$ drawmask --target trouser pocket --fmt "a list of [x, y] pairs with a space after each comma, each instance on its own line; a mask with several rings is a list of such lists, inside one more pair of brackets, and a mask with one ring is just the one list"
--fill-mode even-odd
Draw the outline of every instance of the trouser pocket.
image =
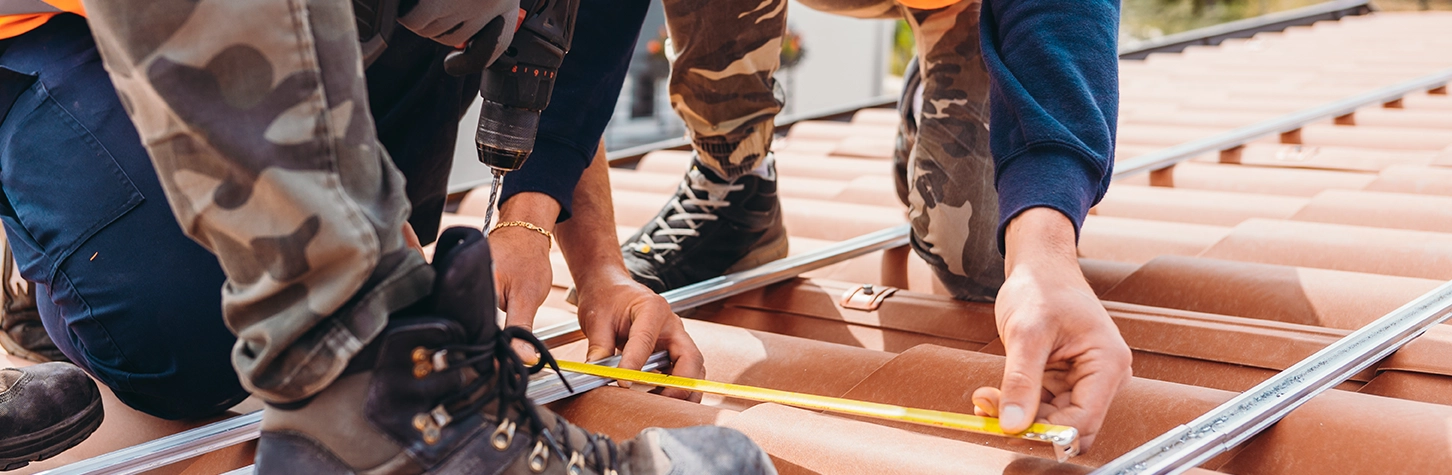
[[66, 326], [77, 336], [67, 343], [87, 342], [76, 349], [86, 352], [86, 359], [119, 365], [123, 357], [103, 326], [95, 320], [85, 300], [69, 289], [71, 284], [58, 277], [60, 267], [75, 256], [76, 249], [102, 229], [139, 205], [144, 197], [97, 137], [58, 101], [51, 96], [42, 81], [1, 67], [0, 90], [14, 90], [16, 82], [28, 80], [32, 84], [13, 97], [12, 106], [0, 126], [0, 215], [22, 276], [58, 292], [50, 296], [58, 307], [66, 309]]

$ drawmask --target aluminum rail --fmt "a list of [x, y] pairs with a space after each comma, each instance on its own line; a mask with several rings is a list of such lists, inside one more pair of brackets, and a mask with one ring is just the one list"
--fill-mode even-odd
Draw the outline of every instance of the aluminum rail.
[[758, 267], [711, 279], [661, 294], [671, 305], [672, 310], [678, 312], [796, 277], [802, 273], [848, 260], [877, 251], [908, 245], [910, 226], [905, 224], [855, 237], [815, 251], [774, 261]]
[[[880, 250], [907, 245], [909, 225], [902, 225], [853, 238], [806, 254], [777, 260], [755, 268], [712, 279], [662, 294], [677, 312], [795, 277], [802, 273]], [[175, 463], [230, 446], [255, 439], [259, 436], [261, 415], [258, 411], [207, 425], [74, 463], [41, 473], [48, 475], [106, 474], [111, 475], [129, 475]], [[536, 330], [536, 335], [548, 344], [579, 335], [580, 329], [577, 321]], [[574, 377], [583, 378], [577, 388], [602, 386], [609, 382], [585, 375], [572, 375], [571, 385], [575, 385]], [[543, 403], [554, 402], [550, 400], [535, 399]], [[651, 359], [661, 358], [664, 354], [656, 354]]]
[[1167, 148], [1155, 152], [1115, 162], [1114, 178], [1118, 179], [1157, 170], [1194, 158], [1202, 154], [1232, 149], [1262, 136], [1290, 132], [1317, 121], [1352, 114], [1358, 109], [1372, 104], [1384, 104], [1401, 98], [1410, 93], [1446, 86], [1452, 79], [1452, 67], [1432, 74], [1284, 116]]
[[[1204, 153], [1234, 148], [1260, 136], [1290, 131], [1320, 119], [1348, 114], [1365, 105], [1389, 102], [1415, 91], [1445, 86], [1452, 78], [1452, 68], [1431, 75], [1293, 114], [1285, 117], [1241, 128], [1117, 163], [1113, 178], [1118, 179], [1168, 167]], [[708, 280], [663, 294], [676, 312], [785, 280], [804, 272], [840, 262], [879, 250], [907, 245], [909, 226], [903, 225], [857, 237], [810, 253], [778, 260], [756, 268]], [[141, 466], [154, 467], [177, 462], [208, 452], [256, 438], [260, 415], [255, 413], [236, 417], [113, 452], [45, 472], [49, 474], [131, 474], [131, 467]], [[556, 340], [579, 335], [578, 322], [571, 322], [537, 331], [542, 340]]]
[[[1452, 314], [1452, 282], [1449, 282], [1352, 333], [1196, 419], [1167, 432], [1095, 470], [1092, 474], [1175, 474], [1187, 471], [1257, 435], [1318, 394], [1339, 384], [1383, 359], [1433, 326], [1447, 320]], [[1207, 152], [1232, 149], [1260, 136], [1288, 132], [1322, 119], [1347, 115], [1364, 106], [1390, 102], [1416, 91], [1445, 87], [1452, 78], [1452, 68], [1436, 73], [1275, 119], [1166, 149], [1116, 164], [1115, 179], [1164, 168]]]
[[[565, 379], [569, 381], [574, 392], [570, 391], [560, 380], [556, 373], [550, 372], [546, 373], [542, 372], [533, 376], [529, 385], [528, 392], [530, 398], [539, 404], [546, 404], [564, 399], [574, 394], [591, 390], [607, 385], [614, 380], [575, 373], [564, 373]], [[642, 371], [656, 371], [669, 365], [668, 353], [658, 352], [651, 355], [643, 366]], [[255, 473], [255, 466], [249, 465], [226, 473], [222, 475], [250, 475]], [[617, 355], [593, 363], [608, 366], [618, 366], [621, 357]]]
[[[813, 111], [797, 114], [781, 115], [775, 122], [775, 133], [781, 134], [797, 123], [805, 121], [820, 120], [845, 120], [858, 110], [893, 106], [897, 101], [897, 95], [881, 95]], [[621, 166], [637, 162], [647, 154], [659, 150], [689, 150], [690, 142], [684, 138], [672, 138], [607, 152], [607, 161], [613, 166]], [[451, 195], [466, 192], [475, 188], [489, 186], [493, 178], [483, 178], [448, 185], [447, 193]], [[469, 160], [475, 160], [471, 154]]]
[[1336, 342], [1187, 424], [1179, 426], [1101, 467], [1091, 473], [1121, 475], [1144, 474], [1176, 474], [1189, 470], [1251, 438], [1315, 396], [1337, 385], [1378, 362], [1427, 330], [1452, 316], [1452, 282], [1448, 282]]
[[[821, 109], [797, 114], [782, 115], [775, 120], [774, 134], [783, 134], [797, 123], [806, 121], [829, 120], [846, 120], [859, 110], [894, 106], [899, 98], [896, 94], [877, 96]], [[648, 153], [660, 150], [688, 150], [691, 142], [684, 138], [673, 138], [607, 152], [607, 159], [610, 164], [617, 165], [635, 162]]]
[[[41, 473], [50, 475], [67, 474], [92, 474], [125, 475], [138, 474], [258, 438], [260, 434], [261, 410], [250, 413], [74, 463]], [[548, 404], [573, 395], [553, 372], [543, 372], [532, 376], [528, 391], [529, 397], [539, 404]], [[565, 377], [577, 394], [608, 385], [612, 380], [582, 374], [566, 373]], [[643, 371], [655, 371], [670, 365], [666, 352], [659, 352], [650, 356], [643, 367]], [[619, 355], [595, 363], [614, 367], [619, 364]], [[252, 473], [249, 467], [230, 473]]]
[[1155, 53], [1177, 53], [1191, 46], [1216, 45], [1233, 38], [1248, 38], [1262, 32], [1282, 31], [1290, 27], [1310, 25], [1320, 21], [1338, 20], [1344, 17], [1368, 14], [1375, 10], [1369, 0], [1334, 0], [1318, 4], [1205, 27], [1129, 44], [1119, 50], [1120, 59], [1141, 60]]

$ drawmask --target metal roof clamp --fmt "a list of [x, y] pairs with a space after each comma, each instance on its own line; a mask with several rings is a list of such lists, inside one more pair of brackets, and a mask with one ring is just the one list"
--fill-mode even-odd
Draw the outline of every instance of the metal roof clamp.
[[875, 311], [880, 307], [884, 300], [900, 289], [887, 286], [876, 286], [872, 284], [862, 284], [861, 286], [847, 290], [839, 302], [841, 307], [865, 311]]

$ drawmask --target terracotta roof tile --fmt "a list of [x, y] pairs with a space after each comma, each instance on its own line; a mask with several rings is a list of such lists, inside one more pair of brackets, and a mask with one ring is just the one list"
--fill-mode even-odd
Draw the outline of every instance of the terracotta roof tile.
[[[1393, 107], [1362, 107], [1350, 121], [1311, 123], [1297, 135], [1262, 137], [1225, 159], [1212, 153], [1178, 165], [1153, 187], [1145, 176], [1118, 181], [1085, 222], [1080, 238], [1081, 267], [1134, 352], [1135, 378], [1118, 398], [1092, 451], [1063, 466], [1043, 459], [1047, 447], [924, 427], [870, 421], [713, 396], [699, 406], [633, 390], [606, 387], [552, 406], [575, 422], [623, 439], [651, 426], [724, 425], [741, 429], [768, 450], [782, 473], [1075, 473], [1097, 466], [1205, 411], [1452, 277], [1452, 96], [1412, 93]], [[707, 377], [713, 380], [969, 413], [971, 388], [998, 383], [1003, 365], [992, 305], [957, 301], [945, 296], [926, 263], [907, 248], [877, 252], [694, 310], [686, 325], [707, 358]], [[1121, 63], [1122, 100], [1119, 161], [1452, 67], [1452, 12], [1359, 16]], [[1201, 467], [1233, 473], [1435, 473], [1452, 464], [1447, 435], [1452, 417], [1452, 325], [1440, 325], [1394, 354], [1296, 410], [1272, 429]], [[846, 122], [811, 121], [797, 124], [776, 144], [777, 166], [793, 255], [906, 222], [893, 185], [890, 162], [899, 116], [892, 109], [863, 109]], [[619, 239], [656, 215], [691, 160], [687, 151], [649, 153], [634, 170], [611, 170]], [[126, 412], [108, 395], [108, 421], [92, 440], [39, 469], [190, 427]], [[565, 297], [571, 282], [560, 253], [552, 254], [554, 286], [536, 327], [576, 318]], [[843, 308], [842, 294], [863, 282], [904, 288], [874, 310]], [[445, 223], [481, 227], [486, 190], [474, 190]], [[246, 463], [249, 446], [192, 461], [193, 474]], [[562, 359], [583, 358], [583, 343], [556, 348]]]

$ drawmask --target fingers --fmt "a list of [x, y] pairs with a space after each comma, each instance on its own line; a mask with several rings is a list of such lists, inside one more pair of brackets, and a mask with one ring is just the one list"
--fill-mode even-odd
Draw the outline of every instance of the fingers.
[[419, 238], [415, 231], [409, 223], [405, 222], [402, 226], [402, 230], [405, 246], [418, 252], [420, 256], [424, 256], [423, 247]]
[[1128, 369], [1128, 356], [1124, 357], [1125, 363], [1116, 362], [1118, 355], [1110, 355], [1092, 361], [1089, 367], [1083, 368], [1084, 376], [1076, 381], [1066, 404], [1056, 400], [1055, 405], [1062, 408], [1047, 418], [1050, 423], [1072, 426], [1079, 430], [1082, 449], [1088, 450], [1101, 428], [1115, 394], [1127, 384], [1131, 375]]
[[[660, 337], [672, 359], [672, 367], [670, 373], [676, 376], [701, 379], [705, 378], [704, 357], [677, 317]], [[675, 389], [668, 389], [661, 392], [667, 396], [699, 403], [702, 398], [702, 393]]]
[[1045, 365], [1052, 349], [1050, 340], [1035, 332], [1013, 332], [1018, 338], [1005, 338], [1007, 357], [1004, 376], [1000, 387], [1001, 395], [998, 413], [1000, 426], [1006, 433], [1020, 433], [1027, 429], [1035, 420], [1042, 397], [1042, 379]]
[[972, 398], [975, 415], [989, 417], [998, 417], [998, 410], [1001, 393], [998, 388], [988, 387], [981, 387], [974, 391]]
[[[505, 327], [518, 326], [532, 331], [536, 313], [543, 302], [525, 298], [512, 298], [507, 300], [505, 311], [506, 312]], [[538, 361], [538, 354], [533, 346], [521, 341], [515, 341], [510, 345], [526, 364], [533, 364]]]
[[631, 316], [631, 321], [627, 340], [622, 351], [622, 357], [620, 363], [620, 368], [639, 370], [655, 350], [658, 338], [667, 319], [674, 316], [663, 300], [650, 299], [630, 308]]
[[581, 326], [588, 343], [586, 358], [586, 362], [594, 362], [614, 355], [616, 347], [616, 330], [610, 318], [599, 318], [597, 314], [581, 311], [579, 314]]

